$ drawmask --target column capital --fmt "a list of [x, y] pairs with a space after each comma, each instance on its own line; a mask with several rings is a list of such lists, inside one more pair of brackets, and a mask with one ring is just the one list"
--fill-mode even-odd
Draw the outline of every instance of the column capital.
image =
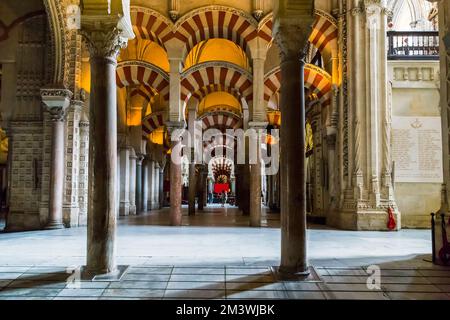
[[248, 124], [249, 128], [257, 130], [263, 130], [267, 128], [268, 124], [268, 122], [266, 121], [259, 122], [253, 121], [249, 121]]
[[280, 56], [282, 61], [290, 60], [303, 59], [306, 54], [306, 48], [308, 41], [309, 36], [311, 32], [311, 27], [312, 21], [311, 19], [311, 24], [307, 22], [285, 23], [281, 23], [275, 28], [273, 33], [275, 42], [278, 46], [280, 50]]
[[136, 161], [137, 165], [142, 165], [142, 163], [145, 157], [145, 154], [139, 153], [137, 153], [136, 156]]
[[42, 88], [40, 91], [41, 97], [47, 111], [50, 115], [52, 121], [64, 121], [67, 113], [67, 110], [70, 104], [70, 100], [72, 96], [72, 92], [64, 87], [59, 88], [57, 87], [50, 87], [48, 88]]
[[128, 40], [134, 38], [134, 34], [130, 23], [126, 22], [126, 19], [122, 19], [119, 15], [81, 15], [81, 34], [84, 38], [86, 40], [91, 57], [111, 58], [115, 60], [121, 48], [125, 48]]

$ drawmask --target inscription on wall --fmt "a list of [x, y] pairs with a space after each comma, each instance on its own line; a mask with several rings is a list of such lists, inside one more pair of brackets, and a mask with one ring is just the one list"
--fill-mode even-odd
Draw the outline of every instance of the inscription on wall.
[[441, 121], [440, 117], [393, 117], [392, 122], [392, 141], [393, 159], [395, 162], [395, 182], [419, 182], [442, 183], [443, 179], [442, 148], [441, 125]]

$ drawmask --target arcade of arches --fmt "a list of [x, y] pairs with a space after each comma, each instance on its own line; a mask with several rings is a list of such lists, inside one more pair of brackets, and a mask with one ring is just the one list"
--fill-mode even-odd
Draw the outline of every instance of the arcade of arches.
[[[233, 206], [255, 228], [261, 227], [263, 216], [268, 212], [281, 221], [281, 272], [307, 273], [306, 244], [306, 220], [339, 229], [379, 231], [429, 227], [429, 213], [448, 203], [446, 184], [449, 178], [448, 141], [450, 10], [448, 1], [345, 0], [247, 1], [181, 1], [32, 0], [28, 1], [3, 1], [0, 5], [0, 59], [1, 113], [0, 150], [2, 198], [0, 206], [6, 212], [5, 231], [12, 231], [87, 227], [87, 268], [94, 273], [108, 273], [116, 268], [114, 253], [117, 220], [134, 215], [150, 215], [164, 208], [171, 226], [182, 225], [183, 214], [194, 216], [221, 201], [222, 189], [227, 191], [227, 206]], [[401, 174], [414, 169], [403, 168], [395, 143], [409, 131], [399, 129], [397, 122], [406, 117], [422, 120], [428, 116], [432, 130], [441, 114], [443, 136], [433, 136], [439, 156], [430, 160], [437, 169], [418, 168], [419, 182], [416, 176], [406, 177]], [[391, 49], [398, 55], [404, 44], [391, 45], [388, 35], [398, 32], [429, 32], [428, 52], [436, 59], [390, 59]], [[216, 128], [222, 135], [213, 144], [197, 143], [191, 151], [211, 153], [211, 160], [206, 163], [190, 159], [191, 148], [174, 157], [174, 150], [184, 143], [178, 132], [183, 128], [193, 133], [197, 123], [203, 131]], [[253, 162], [237, 163], [238, 151], [228, 144], [234, 139], [226, 134], [227, 129], [253, 129], [260, 134]], [[269, 175], [269, 164], [260, 155], [279, 148], [279, 170]], [[281, 136], [260, 133], [279, 128]]]

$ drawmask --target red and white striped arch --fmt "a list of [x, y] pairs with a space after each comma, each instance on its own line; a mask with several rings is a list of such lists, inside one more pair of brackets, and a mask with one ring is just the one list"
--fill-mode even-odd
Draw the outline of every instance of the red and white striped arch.
[[193, 95], [197, 98], [203, 97], [209, 90], [219, 88], [236, 96], [242, 97], [248, 101], [253, 100], [252, 91], [252, 75], [247, 71], [234, 64], [225, 62], [205, 62], [190, 68], [182, 74], [181, 87], [181, 100], [186, 101]]
[[172, 22], [167, 18], [163, 15], [151, 9], [143, 7], [137, 6], [131, 6], [130, 11], [131, 20], [134, 32], [138, 38], [150, 40], [156, 42], [160, 45], [164, 47], [165, 42], [169, 40], [174, 36], [173, 32], [174, 26]]
[[312, 27], [312, 31], [309, 40], [321, 53], [322, 55], [327, 54], [330, 56], [336, 56], [338, 47], [337, 43], [338, 35], [338, 31], [336, 19], [327, 13], [321, 10], [315, 10], [315, 15], [316, 19]]
[[316, 95], [319, 102], [323, 107], [330, 105], [331, 101], [331, 86], [332, 80], [330, 75], [325, 71], [317, 66], [309, 64], [305, 66], [304, 74], [305, 82], [305, 87], [309, 89], [308, 92], [309, 95], [313, 94]]
[[142, 132], [143, 136], [146, 136], [150, 134], [157, 129], [162, 127], [165, 126], [166, 121], [165, 114], [162, 112], [154, 112], [146, 116], [142, 121]]
[[141, 61], [123, 61], [118, 64], [116, 72], [116, 82], [118, 87], [121, 88], [128, 86], [139, 85], [143, 85], [148, 93], [154, 95], [159, 94], [167, 101], [169, 98], [169, 78], [166, 72], [159, 68], [151, 64]]
[[[326, 106], [330, 104], [331, 80], [331, 76], [327, 72], [320, 68], [314, 65], [306, 64], [305, 67], [304, 74], [305, 88], [308, 89], [308, 95], [313, 94], [317, 96], [317, 98], [322, 105], [322, 106]], [[272, 96], [274, 94], [280, 89], [281, 85], [281, 71], [279, 66], [271, 71], [265, 76], [264, 99], [268, 102]]]
[[229, 128], [230, 129], [236, 129], [241, 127], [242, 123], [239, 117], [233, 114], [229, 113], [207, 113], [199, 118], [202, 122], [202, 129], [205, 130], [210, 128], [225, 129]]
[[176, 25], [176, 31], [174, 36], [186, 44], [186, 52], [189, 52], [195, 45], [204, 40], [215, 38], [221, 38], [229, 40], [239, 45], [245, 51], [250, 54], [248, 43], [257, 37], [258, 33], [258, 25], [255, 19], [244, 12], [229, 7], [221, 6], [208, 6], [193, 11], [180, 18]]
[[[311, 34], [308, 40], [320, 51], [322, 55], [325, 53], [334, 56], [337, 54], [337, 47], [338, 31], [336, 19], [329, 14], [321, 10], [316, 9], [314, 12], [315, 18]], [[270, 13], [260, 21], [258, 29], [258, 36], [269, 43], [272, 39], [273, 15], [274, 14]]]

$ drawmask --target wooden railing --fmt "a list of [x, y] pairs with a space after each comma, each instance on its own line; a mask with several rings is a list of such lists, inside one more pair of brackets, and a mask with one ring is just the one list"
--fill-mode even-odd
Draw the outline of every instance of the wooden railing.
[[409, 32], [389, 31], [387, 32], [388, 42], [388, 59], [393, 60], [439, 60], [439, 40], [438, 31]]

